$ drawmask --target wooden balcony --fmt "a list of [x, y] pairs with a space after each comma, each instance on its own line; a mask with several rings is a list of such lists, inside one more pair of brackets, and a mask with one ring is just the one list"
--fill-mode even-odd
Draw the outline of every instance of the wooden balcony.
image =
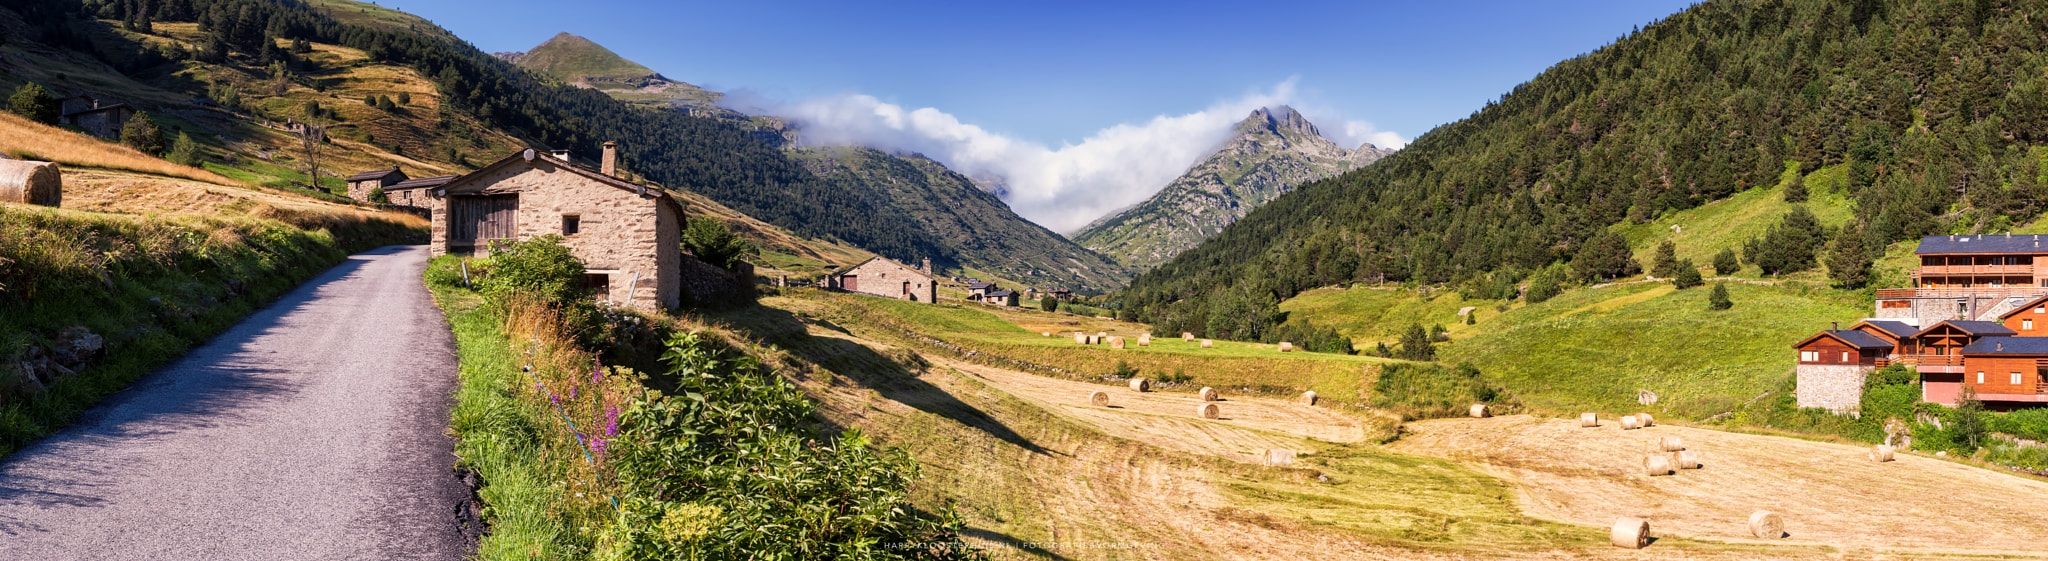
[[1916, 279], [1927, 277], [1959, 277], [1982, 276], [2032, 276], [2034, 272], [2034, 265], [1945, 265], [1943, 266], [1924, 266], [1914, 269], [1912, 276]]
[[2048, 287], [2022, 286], [2009, 286], [2007, 287], [1979, 287], [1957, 288], [1952, 287], [1930, 288], [1880, 289], [1876, 291], [1876, 298], [1881, 299], [1959, 297], [1976, 296], [1994, 298], [2017, 297], [2031, 297], [2048, 295]]
[[1904, 365], [1913, 366], [1963, 366], [1963, 357], [1954, 355], [1897, 355], [1893, 362]]

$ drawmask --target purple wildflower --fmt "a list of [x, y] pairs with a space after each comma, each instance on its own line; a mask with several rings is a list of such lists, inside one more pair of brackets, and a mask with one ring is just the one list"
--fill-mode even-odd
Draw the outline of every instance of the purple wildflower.
[[560, 403], [560, 396], [555, 394], [550, 394], [549, 397], [552, 405], [559, 407]]

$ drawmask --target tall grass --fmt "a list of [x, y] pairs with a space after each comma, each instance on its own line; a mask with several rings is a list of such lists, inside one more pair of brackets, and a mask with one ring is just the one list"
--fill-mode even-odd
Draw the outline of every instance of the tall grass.
[[58, 162], [62, 164], [124, 170], [189, 179], [223, 185], [245, 185], [204, 169], [176, 164], [118, 143], [99, 139], [89, 135], [31, 121], [13, 113], [0, 112], [0, 152], [19, 158]]

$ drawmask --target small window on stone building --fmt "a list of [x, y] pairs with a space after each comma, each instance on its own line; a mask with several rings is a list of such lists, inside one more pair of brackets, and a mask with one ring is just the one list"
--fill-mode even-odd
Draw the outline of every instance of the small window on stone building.
[[577, 235], [580, 231], [580, 215], [562, 215], [562, 235], [569, 236]]
[[585, 274], [584, 286], [585, 292], [595, 301], [608, 301], [610, 293], [609, 284], [609, 274]]

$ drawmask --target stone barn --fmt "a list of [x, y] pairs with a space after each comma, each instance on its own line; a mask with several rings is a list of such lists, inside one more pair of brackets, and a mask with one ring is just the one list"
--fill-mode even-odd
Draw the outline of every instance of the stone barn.
[[388, 193], [394, 186], [409, 179], [399, 168], [393, 168], [367, 171], [352, 175], [346, 178], [347, 188], [346, 195], [350, 198], [359, 201], [369, 201], [371, 192], [376, 189], [382, 188]]
[[390, 204], [425, 209], [430, 207], [428, 194], [432, 189], [440, 187], [459, 177], [454, 175], [447, 175], [425, 178], [408, 179], [383, 187]]
[[104, 138], [117, 138], [123, 127], [137, 113], [134, 108], [126, 104], [107, 105], [81, 109], [76, 112], [63, 114], [60, 119], [60, 123], [77, 127], [91, 134]]
[[586, 282], [595, 297], [621, 305], [648, 308], [671, 308], [681, 306], [686, 279], [680, 242], [685, 211], [678, 200], [663, 189], [628, 182], [615, 178], [616, 145], [607, 141], [601, 170], [589, 170], [549, 154], [527, 149], [435, 187], [425, 189], [432, 222], [431, 254], [486, 255], [492, 240], [523, 240], [550, 234], [562, 235], [566, 247], [586, 265]]
[[878, 256], [830, 277], [830, 287], [844, 291], [927, 303], [936, 301], [936, 283], [929, 273], [929, 260], [925, 261], [927, 269], [921, 270]]

